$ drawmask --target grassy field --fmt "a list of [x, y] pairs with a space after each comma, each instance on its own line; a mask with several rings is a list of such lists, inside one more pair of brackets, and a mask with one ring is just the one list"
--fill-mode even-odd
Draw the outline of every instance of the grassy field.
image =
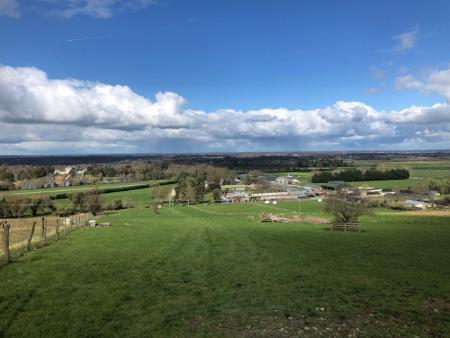
[[37, 195], [46, 196], [54, 196], [58, 194], [72, 192], [83, 192], [95, 189], [99, 189], [100, 190], [110, 188], [129, 187], [141, 185], [146, 184], [156, 184], [165, 180], [148, 180], [146, 181], [125, 182], [119, 183], [104, 183], [100, 184], [79, 186], [63, 187], [47, 188], [27, 190], [22, 190], [4, 191], [0, 192], [0, 195], [16, 195], [21, 196], [32, 197]]
[[[16, 258], [16, 262], [0, 268], [0, 335], [13, 336], [294, 336], [306, 335], [345, 336], [350, 334], [360, 336], [446, 336], [450, 330], [450, 251], [450, 219], [448, 215], [434, 216], [405, 214], [380, 210], [378, 215], [364, 218], [361, 223], [366, 231], [359, 233], [328, 232], [323, 225], [260, 223], [251, 220], [263, 211], [292, 215], [298, 211], [298, 202], [267, 206], [260, 204], [210, 205], [164, 208], [158, 216], [149, 209], [131, 209], [118, 212], [106, 217], [112, 224], [112, 228], [83, 228], [46, 247]], [[308, 215], [324, 216], [320, 202], [301, 202], [300, 211]]]

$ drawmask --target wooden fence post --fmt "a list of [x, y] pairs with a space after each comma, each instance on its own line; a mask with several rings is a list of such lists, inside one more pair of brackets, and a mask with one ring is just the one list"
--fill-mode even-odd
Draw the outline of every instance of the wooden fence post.
[[55, 234], [56, 232], [56, 239], [59, 240], [59, 216], [58, 214], [56, 221]]
[[42, 217], [41, 220], [41, 240], [45, 239], [44, 238], [44, 217]]
[[31, 247], [31, 244], [34, 232], [35, 231], [36, 221], [33, 221], [31, 230], [27, 243], [27, 251], [29, 251]]
[[3, 230], [3, 248], [5, 255], [6, 262], [9, 263], [11, 262], [11, 259], [9, 247], [10, 242], [9, 235], [10, 226], [5, 220], [2, 224]]
[[42, 218], [42, 232], [43, 244], [46, 245], [47, 243], [47, 222], [45, 218], [43, 216]]

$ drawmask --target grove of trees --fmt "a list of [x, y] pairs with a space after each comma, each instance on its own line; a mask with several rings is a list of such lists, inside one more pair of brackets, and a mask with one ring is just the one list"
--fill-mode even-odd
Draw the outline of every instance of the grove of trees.
[[329, 171], [321, 171], [314, 174], [311, 179], [312, 183], [323, 183], [331, 181], [361, 181], [384, 180], [397, 180], [408, 179], [410, 175], [408, 169], [396, 169], [380, 170], [376, 169], [362, 170], [355, 168], [351, 168], [344, 170], [335, 172]]

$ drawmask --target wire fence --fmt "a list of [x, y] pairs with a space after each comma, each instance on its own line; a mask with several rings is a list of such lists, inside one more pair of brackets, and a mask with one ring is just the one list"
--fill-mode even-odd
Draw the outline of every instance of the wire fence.
[[51, 241], [57, 240], [78, 228], [89, 224], [88, 221], [96, 218], [90, 213], [79, 213], [67, 217], [51, 216], [24, 218], [13, 218], [0, 220], [0, 235], [2, 239], [2, 244], [0, 252], [0, 257], [4, 259], [8, 264], [11, 260], [11, 253], [22, 252], [24, 248], [27, 251], [45, 246]]

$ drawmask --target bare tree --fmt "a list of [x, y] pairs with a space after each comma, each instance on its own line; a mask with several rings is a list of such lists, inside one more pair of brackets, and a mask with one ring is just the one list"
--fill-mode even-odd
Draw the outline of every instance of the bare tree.
[[325, 206], [325, 211], [333, 215], [333, 222], [340, 224], [357, 223], [359, 217], [368, 213], [368, 210], [361, 198], [355, 194], [342, 190], [338, 190], [336, 195], [330, 197], [326, 199]]

